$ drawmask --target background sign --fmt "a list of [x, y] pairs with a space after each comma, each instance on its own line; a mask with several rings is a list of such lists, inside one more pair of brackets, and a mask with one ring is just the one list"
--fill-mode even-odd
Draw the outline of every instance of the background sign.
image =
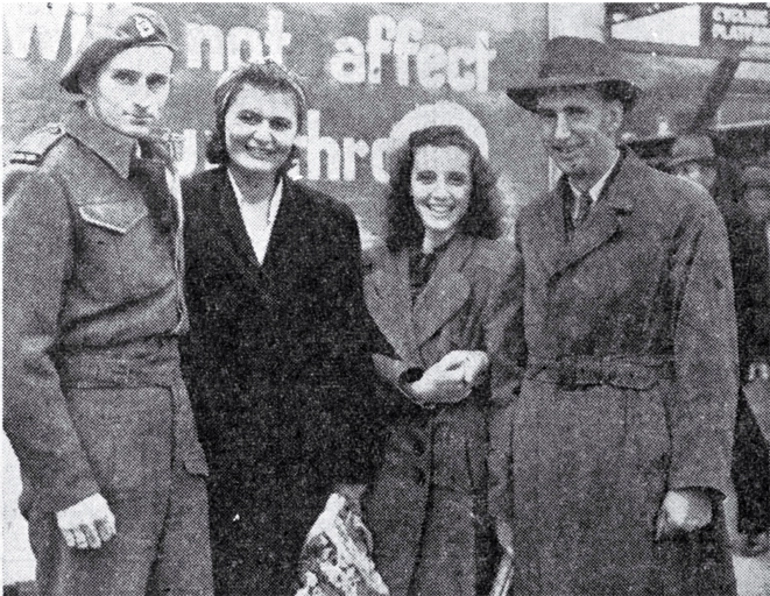
[[[213, 122], [213, 88], [221, 73], [240, 64], [270, 58], [294, 69], [306, 82], [309, 98], [307, 140], [299, 175], [315, 187], [351, 204], [365, 229], [377, 233], [381, 230], [383, 199], [388, 175], [383, 171], [383, 146], [392, 124], [417, 105], [447, 98], [462, 104], [479, 118], [489, 135], [491, 161], [511, 213], [547, 185], [546, 158], [538, 143], [533, 143], [535, 119], [504, 96], [508, 84], [534, 74], [547, 33], [545, 4], [261, 4], [195, 4], [149, 4], [166, 18], [178, 49], [174, 84], [166, 113], [170, 127], [186, 136], [181, 172], [188, 174], [204, 167], [204, 146]], [[57, 88], [58, 75], [93, 14], [106, 5], [78, 3], [6, 4], [4, 8], [4, 73], [5, 159], [16, 143], [37, 127], [60, 119], [72, 97]]]

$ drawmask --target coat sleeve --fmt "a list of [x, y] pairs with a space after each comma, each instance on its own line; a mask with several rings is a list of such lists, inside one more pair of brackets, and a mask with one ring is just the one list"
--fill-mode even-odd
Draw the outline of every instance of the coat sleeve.
[[669, 475], [669, 489], [692, 487], [711, 488], [726, 494], [730, 481], [730, 463], [739, 374], [736, 321], [728, 239], [723, 221], [713, 202], [705, 201], [690, 202], [690, 212], [684, 214], [675, 242], [671, 272], [674, 291], [674, 388], [667, 402], [672, 448]]
[[32, 497], [36, 506], [44, 511], [57, 511], [67, 508], [99, 490], [69, 413], [52, 356], [58, 337], [59, 318], [63, 305], [63, 296], [72, 261], [74, 243], [71, 216], [63, 187], [51, 177], [40, 173], [29, 173], [13, 183], [4, 221], [4, 405], [4, 428], [19, 459], [25, 487], [33, 486], [36, 492]]
[[338, 368], [339, 388], [340, 393], [335, 415], [341, 439], [338, 446], [333, 473], [337, 482], [365, 483], [371, 480], [375, 466], [378, 430], [381, 414], [379, 391], [372, 356], [376, 352], [392, 354], [393, 350], [381, 334], [366, 308], [363, 289], [362, 254], [358, 227], [352, 213], [346, 212], [347, 217], [342, 220], [339, 232], [338, 266], [333, 277], [337, 286], [337, 315], [331, 319], [338, 328], [327, 335], [336, 339], [337, 345], [328, 347]]
[[494, 518], [501, 517], [506, 518], [511, 511], [510, 498], [512, 491], [511, 485], [513, 412], [526, 364], [526, 347], [524, 339], [523, 312], [523, 261], [511, 246], [513, 257], [505, 260], [505, 265], [492, 293], [484, 314], [486, 346], [491, 365], [491, 399], [489, 407], [489, 436], [488, 459], [489, 480], [488, 489], [488, 506], [490, 515]]

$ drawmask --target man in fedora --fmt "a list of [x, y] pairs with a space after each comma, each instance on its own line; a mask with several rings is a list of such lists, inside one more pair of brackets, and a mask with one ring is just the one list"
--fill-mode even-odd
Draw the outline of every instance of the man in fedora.
[[141, 7], [120, 4], [95, 17], [59, 81], [67, 92], [81, 96], [77, 107], [64, 124], [50, 125], [26, 138], [12, 154], [5, 181], [7, 207], [4, 225], [4, 428], [20, 461], [23, 487], [19, 508], [29, 521], [30, 542], [37, 561], [37, 582], [40, 595], [118, 595], [164, 594], [210, 596], [212, 587], [205, 477], [207, 470], [180, 370], [177, 338], [188, 326], [181, 281], [181, 211], [169, 147], [153, 133], [169, 93], [173, 52], [166, 23], [156, 11]]
[[638, 87], [619, 72], [620, 61], [604, 43], [562, 36], [548, 42], [538, 80], [507, 91], [512, 100], [537, 116], [544, 148], [563, 174], [554, 190], [524, 207], [517, 222], [517, 245], [524, 263], [525, 333], [528, 354], [527, 369], [519, 395], [513, 401], [512, 423], [505, 440], [493, 442], [491, 457], [508, 461], [510, 473], [491, 488], [492, 506], [503, 546], [514, 553], [514, 591], [518, 595], [718, 595], [735, 593], [735, 583], [720, 504], [730, 482], [730, 452], [739, 375], [729, 251], [724, 223], [711, 197], [693, 185], [652, 169], [616, 143], [617, 132], [637, 97]]

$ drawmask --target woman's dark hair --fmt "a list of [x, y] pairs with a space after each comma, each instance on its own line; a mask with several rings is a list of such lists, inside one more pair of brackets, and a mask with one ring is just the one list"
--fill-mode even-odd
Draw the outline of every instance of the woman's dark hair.
[[[272, 92], [288, 93], [293, 95], [297, 111], [298, 132], [304, 127], [307, 108], [306, 95], [304, 89], [297, 76], [271, 60], [260, 64], [248, 64], [226, 75], [218, 84], [214, 94], [215, 114], [215, 127], [206, 147], [206, 157], [211, 164], [227, 164], [229, 160], [225, 139], [225, 117], [232, 104], [245, 86], [249, 85]], [[284, 169], [289, 169], [299, 155], [299, 150], [295, 145], [288, 156]]]
[[496, 178], [477, 147], [463, 132], [461, 128], [452, 126], [434, 126], [412, 133], [407, 144], [396, 157], [387, 198], [387, 222], [386, 243], [389, 249], [395, 252], [403, 248], [420, 246], [424, 235], [424, 227], [413, 201], [411, 190], [411, 177], [415, 153], [418, 148], [427, 145], [439, 147], [457, 146], [470, 154], [471, 183], [472, 187], [467, 211], [458, 224], [458, 231], [470, 236], [492, 239], [498, 238], [502, 232], [502, 201], [496, 186]]

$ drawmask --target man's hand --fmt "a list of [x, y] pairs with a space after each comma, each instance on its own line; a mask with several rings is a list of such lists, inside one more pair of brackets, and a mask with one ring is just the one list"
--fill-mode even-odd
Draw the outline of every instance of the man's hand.
[[466, 383], [464, 370], [459, 367], [452, 370], [445, 370], [438, 362], [427, 369], [419, 380], [409, 385], [409, 391], [418, 403], [426, 405], [441, 403], [457, 403], [463, 400], [470, 394], [472, 386]]
[[765, 381], [770, 380], [770, 366], [765, 362], [752, 362], [749, 367], [748, 372], [748, 380], [751, 381], [758, 379]]
[[91, 548], [98, 549], [116, 534], [115, 518], [107, 502], [101, 494], [97, 493], [86, 498], [72, 506], [56, 513], [58, 526], [68, 546], [83, 549]]
[[673, 534], [677, 531], [691, 532], [699, 529], [709, 524], [712, 519], [712, 502], [706, 492], [698, 489], [683, 489], [668, 492], [665, 497], [658, 516], [656, 539], [664, 538]]

